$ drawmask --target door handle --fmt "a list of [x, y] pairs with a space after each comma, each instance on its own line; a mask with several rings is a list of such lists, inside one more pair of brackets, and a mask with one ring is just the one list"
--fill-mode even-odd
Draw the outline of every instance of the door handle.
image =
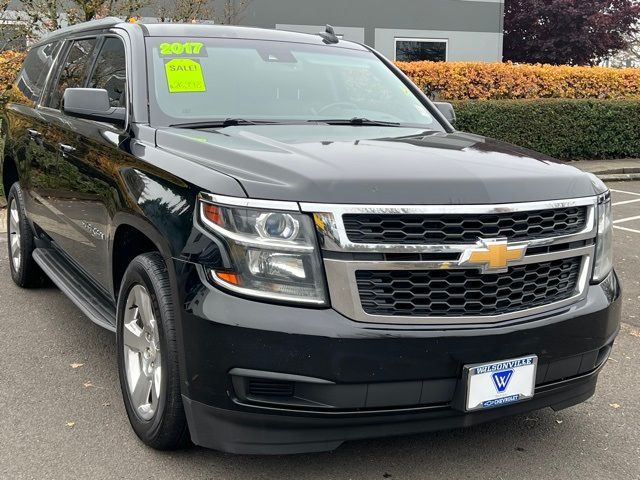
[[29, 129], [27, 130], [29, 135], [32, 139], [37, 139], [42, 137], [42, 134], [38, 131], [33, 129]]
[[59, 146], [60, 151], [64, 154], [68, 154], [72, 153], [76, 151], [76, 148], [72, 146], [66, 144], [60, 143]]

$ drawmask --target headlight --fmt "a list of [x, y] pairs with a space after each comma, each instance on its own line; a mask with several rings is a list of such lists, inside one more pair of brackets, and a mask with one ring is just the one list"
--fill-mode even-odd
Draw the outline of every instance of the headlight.
[[250, 207], [225, 204], [225, 198], [203, 195], [199, 207], [200, 222], [209, 230], [215, 233], [225, 241], [232, 268], [222, 271], [208, 271], [212, 281], [222, 287], [243, 295], [288, 302], [321, 305], [326, 303], [325, 281], [312, 219], [298, 211], [278, 210], [279, 202], [264, 202], [268, 210], [254, 207], [254, 201]]
[[598, 230], [596, 242], [596, 247], [595, 262], [592, 281], [596, 282], [600, 282], [606, 278], [613, 268], [613, 227], [611, 203], [609, 195], [602, 197], [602, 202], [598, 204]]

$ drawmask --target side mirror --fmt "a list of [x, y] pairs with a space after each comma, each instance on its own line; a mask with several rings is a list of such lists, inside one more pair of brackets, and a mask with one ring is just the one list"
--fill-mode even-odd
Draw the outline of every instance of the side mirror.
[[434, 102], [434, 104], [437, 108], [449, 122], [450, 124], [455, 125], [456, 120], [456, 116], [454, 108], [451, 103], [445, 102]]
[[63, 99], [63, 112], [68, 115], [83, 118], [122, 125], [125, 123], [126, 111], [124, 107], [111, 107], [109, 100], [108, 93], [105, 89], [89, 88], [68, 88], [64, 90]]

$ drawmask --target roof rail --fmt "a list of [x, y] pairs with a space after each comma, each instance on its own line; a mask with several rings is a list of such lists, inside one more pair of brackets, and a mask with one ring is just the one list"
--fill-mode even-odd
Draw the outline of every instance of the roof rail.
[[123, 23], [125, 21], [120, 18], [111, 16], [101, 19], [84, 22], [59, 29], [52, 32], [42, 37], [37, 43], [42, 43], [58, 36], [76, 32], [80, 32], [85, 30], [89, 30], [107, 28]]

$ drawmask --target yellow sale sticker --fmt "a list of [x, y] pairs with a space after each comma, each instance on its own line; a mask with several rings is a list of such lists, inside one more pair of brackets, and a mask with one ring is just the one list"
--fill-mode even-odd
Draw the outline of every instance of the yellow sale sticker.
[[176, 58], [166, 62], [165, 69], [169, 90], [171, 93], [192, 92], [206, 92], [206, 86], [200, 62], [196, 60], [183, 58]]

